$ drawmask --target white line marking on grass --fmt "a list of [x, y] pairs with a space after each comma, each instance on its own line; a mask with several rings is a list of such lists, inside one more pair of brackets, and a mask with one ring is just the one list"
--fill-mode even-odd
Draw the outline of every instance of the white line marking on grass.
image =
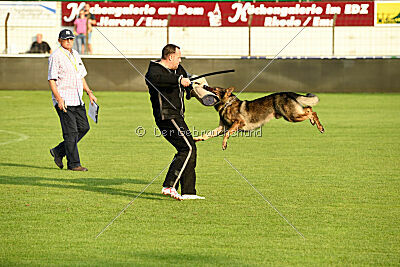
[[281, 216], [296, 232], [305, 240], [305, 238], [303, 234], [292, 224], [289, 222], [277, 208], [273, 206], [271, 202], [255, 187], [246, 179], [244, 175], [239, 172], [232, 164], [233, 163], [229, 162], [225, 157], [224, 159], [239, 175], [255, 190], [264, 200], [265, 201]]
[[11, 134], [15, 136], [19, 136], [19, 138], [4, 142], [1, 142], [0, 145], [4, 145], [16, 142], [20, 142], [25, 140], [29, 138], [29, 136], [27, 135], [12, 131], [0, 130], [0, 132], [3, 132]]
[[170, 166], [175, 159], [175, 158], [165, 167], [164, 168], [159, 174], [155, 176], [151, 182], [133, 199], [125, 208], [121, 210], [119, 214], [101, 231], [95, 238], [96, 239], [109, 227], [110, 227], [117, 218], [133, 203], [148, 187], [155, 181], [168, 166]]

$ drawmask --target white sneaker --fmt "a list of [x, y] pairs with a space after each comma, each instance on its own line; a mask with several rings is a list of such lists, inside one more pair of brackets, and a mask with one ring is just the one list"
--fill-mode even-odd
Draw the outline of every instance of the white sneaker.
[[205, 199], [205, 197], [203, 197], [196, 195], [192, 195], [186, 194], [181, 196], [181, 200], [194, 200], [201, 199]]
[[182, 199], [181, 195], [177, 192], [175, 188], [167, 187], [163, 187], [162, 192], [162, 194], [173, 197], [173, 198], [178, 200], [182, 200]]
[[162, 190], [162, 194], [166, 195], [170, 195], [170, 192], [171, 188], [167, 187], [163, 187]]

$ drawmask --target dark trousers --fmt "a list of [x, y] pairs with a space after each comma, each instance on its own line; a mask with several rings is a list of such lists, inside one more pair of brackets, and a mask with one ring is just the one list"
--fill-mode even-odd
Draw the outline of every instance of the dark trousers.
[[197, 149], [190, 131], [183, 118], [178, 118], [174, 119], [166, 120], [156, 122], [163, 136], [176, 148], [177, 152], [174, 157], [174, 159], [170, 166], [162, 187], [174, 187], [178, 189], [180, 181], [181, 187], [181, 194], [196, 194], [195, 184], [196, 182], [196, 175], [195, 171], [197, 154]]
[[73, 168], [81, 166], [77, 144], [89, 130], [90, 128], [88, 120], [86, 114], [85, 106], [67, 106], [67, 113], [59, 109], [58, 105], [56, 105], [55, 108], [59, 116], [63, 134], [64, 141], [54, 148], [58, 156], [62, 157], [66, 156], [68, 168]]

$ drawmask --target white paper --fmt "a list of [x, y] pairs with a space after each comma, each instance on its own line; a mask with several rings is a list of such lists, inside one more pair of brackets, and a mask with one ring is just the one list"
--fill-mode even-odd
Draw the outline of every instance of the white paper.
[[88, 114], [91, 119], [93, 119], [93, 121], [97, 123], [98, 121], [98, 111], [99, 107], [94, 101], [93, 104], [89, 104], [89, 109]]

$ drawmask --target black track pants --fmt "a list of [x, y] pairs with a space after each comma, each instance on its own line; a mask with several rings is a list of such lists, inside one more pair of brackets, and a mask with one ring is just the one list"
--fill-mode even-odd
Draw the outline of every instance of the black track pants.
[[196, 146], [190, 131], [183, 118], [177, 118], [173, 119], [158, 121], [157, 124], [163, 136], [175, 147], [177, 151], [171, 164], [162, 187], [174, 187], [178, 189], [180, 181], [181, 187], [181, 194], [196, 194], [195, 184], [196, 182], [196, 175], [195, 171], [197, 154]]
[[67, 156], [68, 168], [73, 168], [81, 166], [77, 144], [86, 134], [90, 128], [88, 120], [86, 114], [85, 106], [67, 106], [67, 113], [59, 109], [58, 104], [55, 107], [60, 119], [60, 122], [62, 127], [63, 137], [64, 141], [57, 146], [55, 148], [57, 155], [62, 156], [60, 157]]

